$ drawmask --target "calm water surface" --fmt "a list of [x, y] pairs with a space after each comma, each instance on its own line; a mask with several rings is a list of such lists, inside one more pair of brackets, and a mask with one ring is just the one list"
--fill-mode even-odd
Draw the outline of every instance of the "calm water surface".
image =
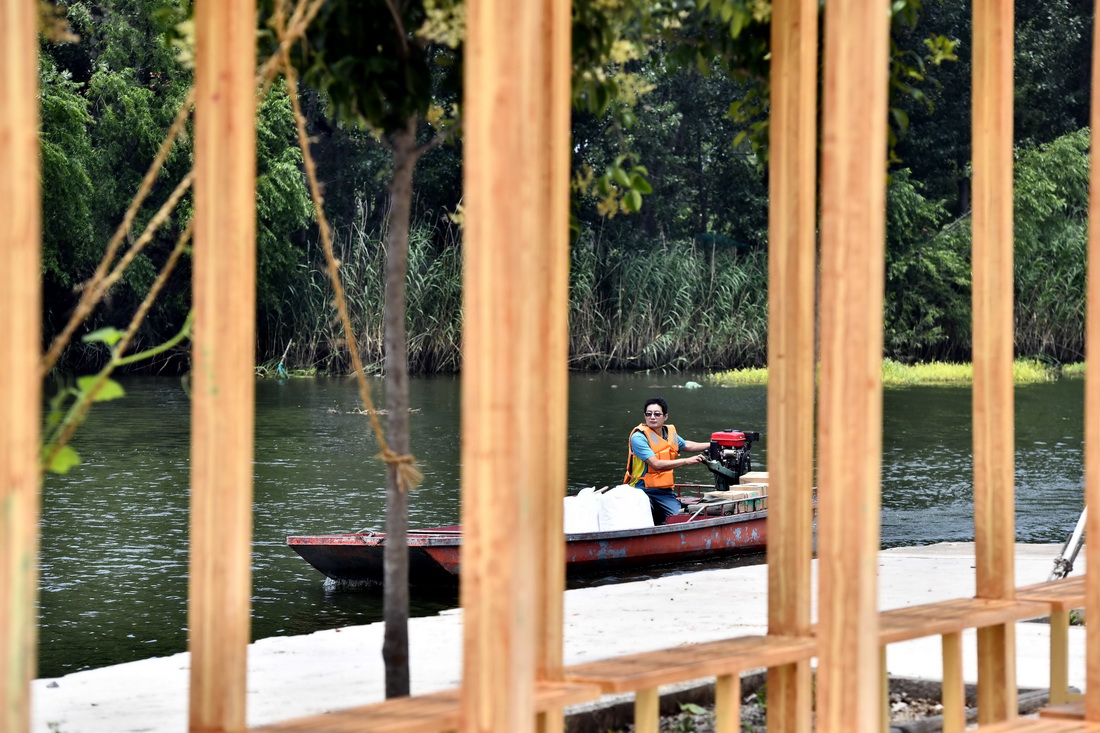
[[[126, 380], [126, 398], [97, 406], [74, 443], [84, 462], [65, 477], [49, 476], [43, 489], [39, 676], [43, 677], [185, 650], [186, 635], [189, 402], [177, 379]], [[286, 535], [382, 528], [384, 476], [366, 417], [355, 413], [356, 393], [350, 380], [258, 381], [257, 386], [253, 572], [253, 637], [263, 638], [381, 620], [380, 592], [334, 589], [284, 545]], [[884, 403], [882, 544], [886, 547], [972, 539], [970, 391], [966, 388], [923, 387], [887, 390]], [[678, 389], [690, 375], [571, 375], [568, 488], [616, 483], [624, 466], [627, 431], [641, 420], [641, 402], [654, 393], [669, 400], [671, 420], [688, 439], [706, 441], [714, 429], [760, 429], [763, 439], [753, 449], [755, 467], [767, 470], [766, 396], [764, 387]], [[1082, 502], [1083, 381], [1067, 381], [1017, 388], [1016, 463], [1018, 540], [1032, 542], [1063, 542], [1076, 520]], [[459, 379], [438, 377], [411, 381], [413, 447], [426, 479], [410, 500], [410, 526], [425, 527], [459, 521], [458, 465]], [[415, 614], [431, 614], [457, 603], [454, 594], [414, 598]], [[705, 468], [686, 470], [680, 480], [709, 481]], [[523, 486], [500, 486], [501, 502]], [[507, 451], [507, 439], [494, 439], [488, 429], [484, 436]], [[380, 379], [374, 399], [382, 404]]]

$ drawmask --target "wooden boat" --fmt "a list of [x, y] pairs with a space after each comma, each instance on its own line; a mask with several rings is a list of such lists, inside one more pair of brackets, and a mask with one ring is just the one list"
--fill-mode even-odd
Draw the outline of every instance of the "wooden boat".
[[[671, 516], [663, 525], [636, 529], [570, 534], [565, 534], [567, 573], [573, 575], [626, 567], [676, 562], [763, 551], [766, 545], [766, 501], [756, 499], [713, 503], [708, 505], [731, 513], [713, 516], [700, 509], [689, 508], [689, 513]], [[287, 544], [324, 575], [337, 581], [357, 583], [381, 584], [383, 577], [385, 533], [371, 531], [357, 533], [287, 537]], [[442, 585], [455, 583], [461, 574], [461, 526], [448, 526], [409, 532], [410, 580], [413, 585]]]

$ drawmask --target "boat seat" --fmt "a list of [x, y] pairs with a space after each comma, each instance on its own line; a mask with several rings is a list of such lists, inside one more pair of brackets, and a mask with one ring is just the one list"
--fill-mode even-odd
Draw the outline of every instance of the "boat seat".
[[[459, 688], [429, 694], [391, 699], [381, 702], [268, 725], [250, 729], [252, 733], [437, 733], [453, 731], [459, 729], [461, 697]], [[597, 699], [601, 694], [598, 687], [589, 684], [544, 681], [537, 684], [535, 690], [535, 712], [544, 712]]]

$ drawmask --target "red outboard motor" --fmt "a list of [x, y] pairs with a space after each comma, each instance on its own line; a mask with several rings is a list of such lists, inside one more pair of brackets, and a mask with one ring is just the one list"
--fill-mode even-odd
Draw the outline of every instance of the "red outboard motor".
[[752, 470], [750, 454], [752, 443], [760, 439], [759, 432], [728, 429], [712, 433], [706, 466], [715, 476], [717, 490], [722, 491], [729, 490], [730, 486], [739, 485], [740, 477]]

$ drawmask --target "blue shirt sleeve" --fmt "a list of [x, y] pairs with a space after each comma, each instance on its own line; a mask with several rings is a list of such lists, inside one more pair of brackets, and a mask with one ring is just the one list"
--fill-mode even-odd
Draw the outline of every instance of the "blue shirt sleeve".
[[683, 438], [677, 433], [675, 437], [677, 442], [679, 452], [683, 452], [686, 448], [686, 444]]
[[650, 457], [655, 455], [646, 436], [642, 432], [638, 431], [633, 433], [631, 437], [631, 450], [633, 454], [644, 462]]

